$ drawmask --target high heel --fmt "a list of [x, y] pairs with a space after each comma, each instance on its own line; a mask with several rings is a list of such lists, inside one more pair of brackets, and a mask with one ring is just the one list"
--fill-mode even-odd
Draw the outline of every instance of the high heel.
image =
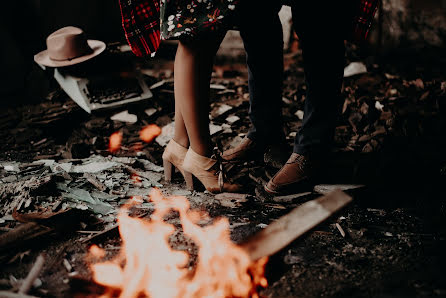
[[165, 180], [166, 182], [170, 183], [172, 179], [172, 173], [174, 170], [174, 165], [169, 161], [167, 159], [163, 159], [163, 164]]
[[180, 171], [183, 176], [185, 176], [183, 168], [183, 162], [187, 152], [187, 148], [180, 145], [172, 139], [171, 139], [165, 149], [162, 156], [164, 169], [164, 173], [166, 182], [171, 182], [174, 171], [174, 168], [176, 168]]
[[217, 152], [210, 158], [198, 154], [189, 147], [183, 162], [183, 165], [186, 181], [190, 187], [194, 187], [193, 180], [193, 176], [197, 178], [209, 192], [213, 193], [230, 192], [236, 192], [241, 189], [241, 185], [228, 182], [225, 181], [225, 176], [222, 163]]
[[190, 172], [184, 171], [184, 178], [186, 183], [187, 189], [192, 191], [193, 190], [195, 189], [194, 184], [194, 180], [193, 176]]

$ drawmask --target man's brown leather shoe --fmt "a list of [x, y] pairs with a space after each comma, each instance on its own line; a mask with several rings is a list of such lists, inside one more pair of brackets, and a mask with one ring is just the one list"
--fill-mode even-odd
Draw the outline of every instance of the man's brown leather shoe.
[[236, 162], [245, 161], [258, 160], [263, 158], [264, 148], [259, 148], [260, 146], [255, 142], [246, 136], [236, 147], [227, 150], [223, 152], [222, 156], [223, 160], [230, 162]]
[[269, 182], [264, 186], [265, 191], [272, 194], [279, 194], [293, 192], [303, 191], [307, 190], [306, 188], [310, 187], [311, 183], [310, 181], [314, 173], [315, 169], [315, 163], [310, 161], [308, 157], [296, 153], [292, 153], [292, 154], [284, 166], [277, 172], [275, 176], [271, 178]]

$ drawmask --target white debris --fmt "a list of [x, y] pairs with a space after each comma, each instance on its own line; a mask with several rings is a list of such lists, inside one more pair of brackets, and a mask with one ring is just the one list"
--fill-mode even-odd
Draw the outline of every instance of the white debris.
[[367, 69], [363, 62], [351, 62], [344, 70], [344, 77], [349, 77], [360, 74], [367, 73]]
[[113, 167], [117, 165], [117, 163], [116, 162], [108, 161], [95, 161], [90, 163], [81, 165], [72, 166], [70, 171], [68, 172], [75, 173], [95, 173], [103, 171]]
[[34, 161], [33, 164], [43, 164], [45, 166], [50, 167], [56, 163], [55, 160], [47, 159], [40, 159], [42, 160]]
[[219, 90], [223, 90], [227, 89], [224, 85], [218, 84], [210, 84], [210, 89]]
[[70, 272], [72, 271], [72, 266], [66, 258], [63, 259], [63, 264], [67, 271]]
[[224, 129], [220, 126], [213, 123], [210, 123], [209, 127], [210, 133], [210, 135], [213, 135], [223, 130]]
[[375, 108], [380, 111], [383, 111], [383, 107], [385, 106], [378, 101], [376, 101], [375, 104]]
[[239, 120], [241, 119], [239, 117], [235, 115], [232, 115], [228, 117], [227, 116], [226, 121], [230, 124], [232, 124], [238, 121]]
[[137, 160], [143, 164], [145, 169], [149, 171], [159, 172], [163, 172], [163, 167], [159, 166], [155, 164], [150, 161], [143, 159], [139, 159]]
[[8, 165], [3, 165], [4, 170], [7, 171], [19, 172], [20, 171], [17, 166], [17, 165], [10, 164]]
[[213, 118], [220, 117], [218, 116], [222, 115], [228, 111], [232, 109], [232, 107], [226, 104], [222, 104], [217, 107], [219, 108], [214, 109], [211, 114]]
[[166, 80], [162, 80], [160, 81], [156, 83], [155, 83], [148, 88], [152, 90], [162, 86], [166, 83]]
[[112, 116], [110, 119], [114, 121], [117, 121], [129, 123], [136, 123], [137, 121], [137, 116], [128, 112], [128, 110], [126, 110]]
[[222, 126], [223, 132], [221, 133], [232, 133], [232, 129], [230, 125], [226, 123], [222, 124]]
[[53, 163], [50, 167], [53, 173], [60, 172], [61, 169], [66, 172], [70, 172], [72, 167], [72, 163], [71, 162], [69, 163]]
[[163, 147], [166, 146], [169, 141], [174, 137], [175, 127], [175, 122], [172, 122], [166, 125], [167, 126], [162, 127], [162, 131], [161, 133], [155, 140], [159, 145]]
[[387, 73], [385, 73], [386, 78], [390, 80], [393, 79], [398, 79], [399, 77], [399, 76]]
[[293, 200], [300, 198], [305, 197], [312, 194], [311, 192], [302, 192], [304, 193], [299, 193], [295, 194], [280, 196], [275, 196], [273, 199], [273, 201], [281, 203], [289, 203], [293, 202]]
[[301, 110], [297, 110], [295, 114], [297, 116], [299, 120], [303, 120], [304, 114], [305, 113]]
[[176, 189], [178, 190], [174, 190], [172, 193], [173, 196], [187, 196], [192, 194], [192, 192], [188, 190], [182, 189]]
[[343, 191], [353, 190], [354, 189], [358, 189], [364, 187], [364, 185], [348, 184], [320, 184], [314, 186], [314, 191], [321, 194], [327, 194], [337, 189], [339, 189]]
[[149, 117], [156, 113], [158, 111], [154, 108], [148, 108], [150, 109], [145, 109], [145, 111], [144, 111]]
[[292, 101], [285, 97], [282, 97], [282, 101], [286, 104], [291, 104], [292, 102]]

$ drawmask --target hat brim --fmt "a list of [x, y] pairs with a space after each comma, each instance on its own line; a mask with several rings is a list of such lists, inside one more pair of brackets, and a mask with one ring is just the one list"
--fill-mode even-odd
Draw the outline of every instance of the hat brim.
[[45, 50], [39, 53], [34, 56], [34, 61], [39, 64], [50, 67], [61, 67], [73, 65], [83, 62], [95, 57], [100, 54], [105, 50], [106, 46], [104, 42], [97, 40], [88, 40], [87, 42], [89, 46], [93, 49], [93, 52], [87, 55], [82, 56], [69, 60], [59, 61], [51, 60], [49, 56], [48, 50]]

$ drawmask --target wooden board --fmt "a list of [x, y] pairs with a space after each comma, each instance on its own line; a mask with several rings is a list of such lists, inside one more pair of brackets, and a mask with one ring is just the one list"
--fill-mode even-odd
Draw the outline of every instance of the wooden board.
[[249, 253], [252, 260], [257, 260], [263, 257], [273, 255], [296, 239], [327, 219], [337, 211], [345, 206], [352, 201], [352, 198], [340, 190], [336, 190], [322, 197], [305, 203], [291, 211], [290, 213], [280, 218], [272, 223], [262, 231], [256, 234], [240, 245]]

